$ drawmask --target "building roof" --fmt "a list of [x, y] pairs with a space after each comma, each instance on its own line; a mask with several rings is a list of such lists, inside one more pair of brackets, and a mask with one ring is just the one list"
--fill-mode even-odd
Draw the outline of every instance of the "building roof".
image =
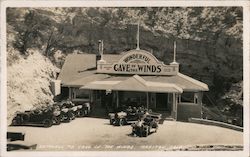
[[106, 54], [104, 55], [103, 56], [103, 60], [104, 60], [109, 63], [113, 63], [118, 61], [122, 56], [122, 54]]
[[176, 74], [178, 75], [168, 76], [145, 76], [141, 77], [143, 78], [147, 81], [159, 82], [163, 83], [167, 83], [174, 84], [180, 87], [185, 91], [207, 91], [209, 90], [208, 85], [200, 81], [194, 79], [188, 76], [181, 73]]
[[90, 82], [101, 80], [105, 79], [106, 78], [111, 77], [107, 74], [99, 74], [94, 73], [90, 74], [87, 76], [75, 79], [73, 81], [69, 81], [69, 82], [63, 84], [63, 86], [79, 87], [84, 85]]
[[[75, 80], [80, 79], [95, 73], [96, 67], [96, 55], [94, 54], [69, 54], [66, 58], [63, 66], [57, 79], [62, 81], [62, 84], [67, 84]], [[103, 57], [105, 61], [112, 63], [118, 60], [121, 56], [122, 55], [109, 54], [105, 54]]]
[[62, 84], [64, 84], [72, 81], [78, 78], [81, 78], [90, 74], [93, 71], [89, 71], [88, 69], [95, 68], [96, 64], [96, 55], [92, 54], [69, 54], [66, 58], [62, 68], [58, 77], [58, 79], [62, 81]]
[[[61, 80], [63, 86], [81, 87], [91, 82], [98, 81], [123, 81], [123, 87], [125, 88], [126, 81], [134, 75], [124, 75], [96, 74], [96, 54], [71, 54], [66, 57], [65, 62], [59, 75], [57, 79]], [[180, 91], [180, 87], [184, 91], [209, 91], [208, 87], [205, 83], [201, 82], [181, 73], [176, 74], [178, 75], [166, 76], [157, 76], [143, 75], [145, 76], [140, 75], [140, 77], [137, 81], [142, 79], [153, 86], [152, 89], [154, 88], [160, 90], [164, 90], [160, 87], [169, 86], [168, 91], [171, 85], [172, 90]], [[121, 58], [122, 55], [110, 54], [104, 54], [103, 59], [110, 63], [113, 63]], [[135, 77], [129, 81], [131, 86], [131, 87], [135, 88], [139, 85], [134, 82]]]

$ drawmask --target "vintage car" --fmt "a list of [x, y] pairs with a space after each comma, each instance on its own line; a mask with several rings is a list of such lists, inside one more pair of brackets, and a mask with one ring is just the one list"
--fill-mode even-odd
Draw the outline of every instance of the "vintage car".
[[75, 119], [75, 118], [78, 113], [77, 105], [76, 107], [75, 105], [72, 101], [66, 100], [67, 101], [63, 101], [59, 104], [61, 105], [61, 109], [65, 109], [65, 108], [69, 110], [67, 111], [70, 111], [74, 114], [71, 116], [71, 120]]
[[88, 102], [84, 102], [80, 103], [78, 102], [76, 103], [77, 109], [77, 113], [76, 117], [81, 117], [88, 116], [89, 115], [91, 111], [90, 107], [90, 103]]
[[162, 114], [150, 111], [148, 112], [146, 112], [146, 117], [150, 117], [154, 119], [156, 123], [159, 123], [160, 119], [162, 119]]
[[150, 134], [154, 132], [157, 132], [158, 127], [158, 123], [156, 119], [151, 117], [152, 116], [146, 116], [145, 118], [141, 119], [140, 119], [135, 123], [134, 123], [130, 126], [132, 126], [132, 135], [135, 135], [141, 137], [146, 137]]
[[52, 106], [47, 109], [50, 110], [52, 113], [53, 111], [53, 121], [52, 119], [53, 123], [54, 124], [59, 125], [61, 122], [61, 112], [60, 108], [55, 108]]
[[128, 108], [124, 110], [126, 111], [122, 111], [114, 113], [109, 113], [109, 116], [110, 124], [113, 125], [121, 126], [127, 124], [136, 122], [137, 120], [146, 116], [147, 115], [153, 118], [158, 122], [161, 117], [161, 114], [155, 113], [154, 113], [150, 110], [149, 112], [148, 110], [141, 107], [137, 108], [133, 107], [134, 108], [128, 107]]
[[121, 112], [114, 113], [110, 113], [109, 116], [110, 120], [110, 124], [113, 125], [121, 126], [129, 123], [132, 123], [136, 121], [145, 114], [143, 113], [133, 113], [121, 111]]
[[33, 110], [29, 111], [21, 112], [16, 113], [16, 115], [12, 121], [12, 125], [37, 125], [47, 127], [53, 126], [51, 125], [56, 124], [60, 124], [60, 111], [54, 110], [53, 108], [49, 107], [48, 108], [38, 109]]
[[[90, 103], [88, 102], [80, 103], [78, 102], [74, 103], [68, 100], [64, 101], [63, 100], [60, 104], [59, 102], [61, 110], [65, 113], [65, 112], [69, 112], [70, 117], [70, 121], [71, 120], [75, 119], [75, 117], [81, 117], [89, 115], [90, 111]], [[71, 114], [72, 112], [73, 114], [73, 115]], [[67, 109], [69, 110], [66, 110]]]
[[64, 107], [61, 109], [61, 122], [69, 122], [74, 119], [75, 119], [74, 113], [69, 109]]
[[55, 103], [54, 106], [55, 108], [59, 108], [60, 112], [61, 110], [60, 121], [63, 122], [69, 122], [74, 119], [75, 119], [75, 111], [77, 110], [77, 106], [76, 108], [73, 103], [69, 101], [63, 101], [59, 103]]

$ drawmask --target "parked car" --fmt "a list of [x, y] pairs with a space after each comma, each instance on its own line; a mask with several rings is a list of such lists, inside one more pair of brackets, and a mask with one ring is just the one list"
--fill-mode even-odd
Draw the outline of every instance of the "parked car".
[[60, 115], [59, 111], [55, 111], [51, 108], [47, 108], [43, 109], [39, 109], [28, 111], [22, 112], [18, 112], [12, 121], [12, 125], [38, 125], [46, 127], [50, 127], [51, 126], [54, 124], [59, 124], [60, 122]]
[[61, 113], [60, 120], [62, 122], [69, 122], [74, 119], [75, 119], [75, 112], [77, 108], [78, 107], [75, 107], [73, 103], [70, 101], [62, 101], [62, 102], [54, 104], [55, 107], [60, 109]]
[[89, 102], [85, 102], [83, 103], [79, 103], [75, 106], [77, 106], [77, 110], [78, 114], [77, 112], [77, 117], [89, 116], [87, 115], [89, 115], [91, 111], [90, 107], [90, 103]]
[[156, 119], [157, 123], [161, 117], [161, 114], [157, 113], [153, 113], [152, 110], [148, 111], [148, 110], [141, 107], [138, 108], [134, 107], [133, 108], [129, 107], [128, 108], [124, 110], [126, 111], [122, 111], [114, 113], [109, 113], [109, 117], [110, 123], [111, 125], [115, 125], [120, 126], [138, 121], [138, 119], [142, 118], [146, 116], [150, 116], [152, 118]]
[[135, 135], [141, 137], [146, 137], [150, 134], [154, 132], [157, 132], [158, 127], [158, 123], [156, 119], [151, 117], [152, 116], [147, 116], [143, 119], [139, 119], [136, 123], [134, 123], [130, 126], [132, 126], [132, 135]]
[[52, 119], [53, 123], [54, 124], [59, 125], [61, 122], [61, 112], [60, 108], [54, 108], [52, 105], [49, 110], [51, 110], [53, 113], [53, 121]]
[[109, 114], [110, 120], [110, 124], [120, 126], [130, 123], [132, 123], [136, 121], [145, 114], [143, 113], [131, 113], [122, 111], [114, 114], [113, 112], [113, 114], [111, 113]]

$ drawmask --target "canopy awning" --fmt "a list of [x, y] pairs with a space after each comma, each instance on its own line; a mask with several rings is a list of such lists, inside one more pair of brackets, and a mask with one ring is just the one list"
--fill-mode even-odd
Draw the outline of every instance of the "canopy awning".
[[80, 89], [84, 89], [99, 90], [106, 90], [108, 91], [113, 90], [113, 86], [121, 82], [119, 81], [94, 81], [92, 82], [91, 82], [87, 84], [86, 85], [81, 87]]
[[113, 91], [111, 90], [118, 91], [129, 91], [148, 92], [154, 92], [173, 93], [182, 93], [183, 91], [183, 89], [178, 86], [174, 84], [164, 83], [153, 82], [149, 81], [145, 81], [144, 79], [137, 75], [134, 75], [134, 76], [122, 81], [94, 81], [89, 83], [84, 86], [83, 85], [80, 89], [102, 90]]
[[180, 87], [174, 84], [164, 83], [153, 82], [147, 81], [146, 84], [148, 88], [148, 91], [151, 92], [161, 92], [166, 93], [164, 92], [169, 93], [183, 93], [183, 89]]
[[113, 90], [124, 91], [138, 91], [145, 92], [147, 91], [147, 87], [145, 83], [146, 81], [139, 76], [137, 75], [132, 76], [134, 77], [129, 77], [129, 78], [123, 81], [122, 81], [113, 87]]

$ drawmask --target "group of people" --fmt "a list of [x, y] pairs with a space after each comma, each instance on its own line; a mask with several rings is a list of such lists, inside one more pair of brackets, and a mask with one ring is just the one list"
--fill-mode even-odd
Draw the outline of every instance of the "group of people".
[[136, 122], [131, 125], [132, 127], [132, 134], [133, 136], [137, 136], [142, 137], [143, 128], [144, 122], [143, 118], [139, 118], [137, 122]]
[[135, 137], [137, 135], [141, 137], [142, 136], [143, 126], [145, 122], [144, 119], [149, 113], [148, 114], [148, 109], [143, 106], [138, 107], [134, 107], [128, 106], [128, 108], [126, 110], [127, 114], [141, 114], [141, 116], [139, 116], [138, 121], [136, 123], [132, 124], [133, 129], [132, 133]]

